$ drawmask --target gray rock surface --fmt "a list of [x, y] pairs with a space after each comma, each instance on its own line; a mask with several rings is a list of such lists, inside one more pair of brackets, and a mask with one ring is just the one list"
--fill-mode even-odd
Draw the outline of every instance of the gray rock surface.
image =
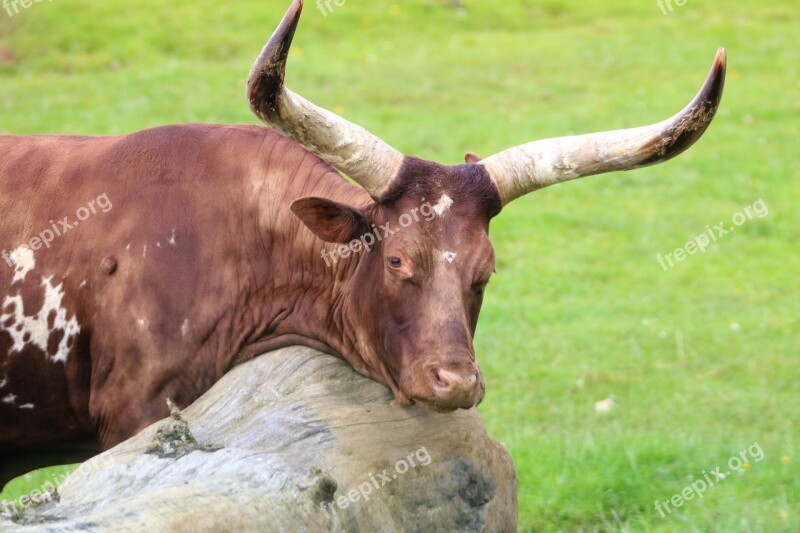
[[0, 520], [0, 531], [111, 531], [115, 532], [294, 531], [515, 531], [517, 518], [516, 475], [509, 453], [499, 444], [490, 439], [476, 410], [437, 415], [417, 407], [403, 408], [395, 404], [388, 389], [355, 373], [345, 362], [304, 347], [292, 347], [265, 354], [232, 370], [193, 405], [85, 463], [58, 488], [58, 499], [24, 511], [12, 520]]

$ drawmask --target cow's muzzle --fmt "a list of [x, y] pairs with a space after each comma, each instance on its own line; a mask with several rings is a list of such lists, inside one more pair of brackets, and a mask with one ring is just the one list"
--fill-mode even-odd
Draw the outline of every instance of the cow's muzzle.
[[485, 384], [479, 368], [472, 360], [466, 362], [459, 360], [427, 366], [423, 372], [420, 394], [412, 395], [413, 400], [427, 408], [439, 412], [448, 412], [458, 409], [469, 409], [480, 403], [484, 396]]

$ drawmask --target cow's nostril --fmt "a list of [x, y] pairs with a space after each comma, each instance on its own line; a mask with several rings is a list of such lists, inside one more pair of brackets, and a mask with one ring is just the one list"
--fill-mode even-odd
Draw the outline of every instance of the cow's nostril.
[[435, 368], [431, 370], [432, 383], [435, 389], [441, 392], [447, 393], [455, 391], [460, 391], [465, 392], [475, 388], [479, 380], [477, 372], [468, 375], [440, 368]]
[[442, 376], [439, 369], [433, 369], [433, 375], [434, 383], [437, 388], [449, 388], [450, 382]]

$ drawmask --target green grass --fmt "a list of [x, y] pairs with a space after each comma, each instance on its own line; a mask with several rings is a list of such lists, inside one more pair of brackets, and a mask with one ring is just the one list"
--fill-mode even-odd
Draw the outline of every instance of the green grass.
[[[309, 1], [290, 61], [288, 84], [296, 91], [370, 129], [406, 153], [455, 164], [468, 149], [485, 155], [538, 138], [640, 125], [664, 119], [685, 105], [702, 82], [718, 45], [730, 52], [726, 93], [714, 125], [692, 150], [663, 166], [581, 180], [537, 192], [509, 206], [491, 226], [500, 271], [488, 290], [477, 338], [478, 358], [486, 375], [488, 393], [480, 410], [493, 436], [509, 447], [519, 472], [520, 529], [535, 531], [796, 531], [800, 528], [799, 371], [800, 293], [798, 139], [800, 135], [800, 64], [797, 4], [792, 0], [763, 3], [690, 0], [665, 16], [653, 1], [552, 0], [534, 3], [517, 0], [471, 2], [466, 17], [459, 17], [445, 0], [350, 1], [325, 18]], [[172, 122], [254, 122], [244, 99], [244, 81], [251, 64], [289, 1], [123, 1], [56, 0], [37, 4], [10, 19], [0, 10], [0, 130], [16, 133], [114, 134]], [[652, 503], [666, 499], [756, 441], [765, 458], [662, 519]], [[760, 198], [766, 202], [770, 215], [750, 222], [665, 273], [655, 260]], [[618, 407], [604, 417], [596, 414], [593, 403], [614, 394]], [[0, 495], [0, 499], [24, 493], [43, 480], [32, 479]]]

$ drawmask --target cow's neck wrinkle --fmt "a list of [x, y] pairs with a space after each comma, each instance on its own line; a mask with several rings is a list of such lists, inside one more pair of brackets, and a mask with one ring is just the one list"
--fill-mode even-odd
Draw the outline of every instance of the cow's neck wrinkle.
[[[243, 261], [243, 278], [249, 278], [252, 289], [245, 302], [237, 301], [236, 306], [243, 310], [259, 310], [253, 317], [244, 319], [249, 325], [234, 353], [218, 365], [223, 373], [233, 366], [265, 352], [296, 344], [301, 344], [344, 359], [361, 373], [382, 381], [382, 372], [367, 365], [357, 342], [358, 334], [353, 329], [359, 323], [355, 316], [350, 316], [347, 300], [358, 287], [353, 287], [356, 270], [366, 254], [360, 254], [328, 265], [320, 255], [323, 248], [332, 250], [339, 245], [325, 243], [313, 235], [288, 208], [295, 199], [311, 196], [322, 197], [356, 207], [370, 203], [368, 193], [344, 180], [332, 167], [309, 153], [293, 158], [283, 156], [293, 160], [290, 166], [284, 166], [282, 180], [265, 180], [250, 200], [261, 203], [260, 227], [257, 231], [255, 246], [256, 256]], [[301, 181], [295, 176], [299, 173], [308, 173]], [[276, 269], [275, 258], [283, 258]]]

